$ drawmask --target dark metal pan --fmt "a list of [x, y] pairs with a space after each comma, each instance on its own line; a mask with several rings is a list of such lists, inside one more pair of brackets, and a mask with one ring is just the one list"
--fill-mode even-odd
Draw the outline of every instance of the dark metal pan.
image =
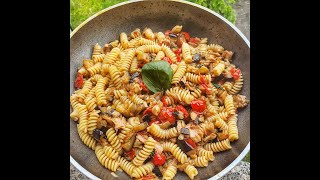
[[[244, 80], [244, 85], [241, 94], [246, 95], [250, 100], [250, 43], [238, 29], [224, 18], [211, 10], [190, 2], [173, 0], [167, 1], [154, 0], [152, 1], [142, 1], [138, 0], [125, 2], [103, 10], [94, 15], [84, 22], [71, 33], [70, 60], [70, 96], [74, 89], [73, 84], [77, 69], [82, 64], [82, 60], [91, 57], [93, 45], [97, 43], [101, 45], [118, 38], [121, 32], [129, 33], [136, 28], [150, 27], [154, 31], [164, 31], [178, 24], [183, 26], [183, 30], [189, 32], [192, 36], [203, 37], [207, 37], [210, 43], [217, 43], [221, 45], [226, 49], [235, 52], [233, 62], [242, 69]], [[240, 111], [238, 116], [239, 140], [232, 143], [232, 149], [228, 151], [215, 154], [216, 159], [205, 168], [197, 168], [199, 173], [194, 179], [216, 179], [221, 177], [229, 171], [246, 155], [250, 148], [250, 103], [244, 110]], [[70, 159], [71, 163], [86, 175], [93, 179], [112, 179], [114, 178], [107, 169], [100, 165], [93, 151], [86, 147], [79, 138], [76, 128], [76, 123], [70, 120]], [[187, 174], [179, 172], [174, 179], [188, 179]], [[129, 177], [123, 172], [117, 172], [120, 179], [129, 179]]]

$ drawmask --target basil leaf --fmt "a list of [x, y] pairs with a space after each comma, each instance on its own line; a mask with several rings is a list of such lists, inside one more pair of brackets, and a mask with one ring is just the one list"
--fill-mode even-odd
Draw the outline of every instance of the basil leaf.
[[142, 79], [145, 84], [149, 90], [153, 92], [153, 93], [169, 89], [171, 87], [171, 83], [173, 74], [173, 71], [169, 63], [165, 61], [152, 61], [152, 62], [145, 64], [142, 69]]

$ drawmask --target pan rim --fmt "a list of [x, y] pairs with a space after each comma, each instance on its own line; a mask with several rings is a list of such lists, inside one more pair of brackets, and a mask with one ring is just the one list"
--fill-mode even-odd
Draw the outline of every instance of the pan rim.
[[[244, 35], [237, 27], [225, 18], [212, 10], [197, 4], [188, 1], [176, 0], [168, 0], [166, 1], [170, 1], [182, 3], [194, 6], [214, 15], [219, 18], [226, 23], [234, 30], [236, 31], [239, 36], [243, 39], [249, 48], [250, 50], [250, 43], [248, 39]], [[74, 34], [75, 34], [85, 25], [93, 19], [109, 10], [128, 4], [138, 2], [145, 1], [143, 0], [128, 0], [128, 1], [117, 4], [104, 9], [98, 12], [91, 16], [80, 24], [70, 33], [70, 39], [72, 38]], [[209, 180], [215, 180], [221, 178], [237, 165], [245, 156], [250, 150], [250, 140], [245, 148], [236, 159], [225, 168], [217, 174], [208, 179]], [[97, 177], [90, 172], [84, 168], [70, 155], [70, 163], [75, 167], [82, 173], [91, 179], [96, 180], [101, 180], [101, 179]]]

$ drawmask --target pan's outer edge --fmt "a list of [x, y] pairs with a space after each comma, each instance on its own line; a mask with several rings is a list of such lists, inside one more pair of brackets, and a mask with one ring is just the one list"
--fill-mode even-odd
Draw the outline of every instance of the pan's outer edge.
[[[244, 35], [237, 27], [222, 16], [219, 14], [207, 8], [197, 4], [188, 1], [176, 0], [167, 0], [177, 2], [188, 4], [199, 8], [208, 12], [216, 16], [222, 20], [238, 33], [248, 46], [250, 49], [250, 43], [249, 41]], [[246, 147], [236, 159], [224, 169], [220, 172], [214, 176], [209, 179], [210, 180], [214, 180], [218, 179], [226, 174], [241, 161], [250, 150], [250, 140]], [[101, 14], [102, 14], [107, 11], [114, 8], [131, 3], [139, 2], [144, 0], [132, 0], [124, 2], [123, 2], [109, 7], [98, 12], [87, 19], [83, 22], [70, 33], [70, 40], [74, 34], [82, 27], [90, 21]], [[78, 163], [74, 160], [72, 156], [70, 154], [70, 161], [72, 165], [73, 165], [81, 172], [91, 179], [96, 180], [102, 180], [85, 169]]]

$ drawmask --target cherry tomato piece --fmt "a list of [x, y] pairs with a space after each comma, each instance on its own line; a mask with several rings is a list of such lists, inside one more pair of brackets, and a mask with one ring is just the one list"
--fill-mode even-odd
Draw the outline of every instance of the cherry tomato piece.
[[232, 68], [230, 71], [231, 74], [235, 80], [239, 79], [240, 77], [241, 72], [240, 69]]
[[181, 32], [182, 36], [183, 34], [187, 42], [191, 41], [190, 40], [190, 34], [186, 32]]
[[171, 66], [172, 62], [172, 60], [168, 57], [166, 56], [161, 59], [167, 61]]
[[147, 92], [149, 92], [149, 90], [145, 84], [144, 83], [143, 81], [140, 85], [140, 86], [142, 89], [143, 90]]
[[167, 96], [163, 96], [161, 99], [161, 103], [162, 102], [164, 107], [167, 107], [168, 105], [166, 99]]
[[170, 32], [171, 33], [173, 32], [170, 30], [166, 30], [165, 32], [165, 36], [169, 36]]
[[163, 153], [159, 154], [155, 154], [152, 161], [155, 166], [161, 166], [165, 163], [166, 157]]
[[187, 111], [183, 106], [179, 105], [176, 107], [177, 112], [178, 111], [181, 111], [184, 115], [185, 118], [188, 118], [189, 116], [188, 112]]
[[135, 149], [131, 149], [131, 150], [125, 153], [125, 155], [129, 156], [131, 160], [132, 159], [135, 157]]
[[202, 113], [200, 112], [203, 112], [206, 108], [206, 101], [204, 100], [194, 100], [191, 102], [191, 106], [194, 111]]
[[74, 86], [77, 88], [82, 88], [82, 87], [84, 83], [83, 76], [81, 73], [77, 73], [77, 75], [76, 79], [74, 83]]
[[190, 138], [187, 138], [185, 141], [187, 144], [194, 148], [196, 147], [196, 143]]
[[174, 112], [174, 108], [162, 107], [160, 113], [158, 115], [158, 119], [163, 123], [167, 121], [168, 121], [172, 124], [175, 124], [175, 117], [173, 113]]

